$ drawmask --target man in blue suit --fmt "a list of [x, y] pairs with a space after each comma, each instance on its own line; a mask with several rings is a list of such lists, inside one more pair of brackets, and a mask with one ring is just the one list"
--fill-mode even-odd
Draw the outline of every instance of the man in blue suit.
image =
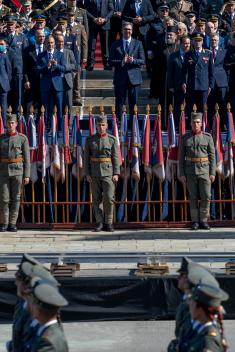
[[0, 41], [0, 104], [2, 112], [2, 116], [4, 125], [6, 128], [7, 122], [6, 124], [7, 103], [7, 97], [9, 90], [10, 92], [11, 71], [11, 65], [7, 55], [6, 44], [5, 40], [1, 38]]
[[122, 107], [125, 103], [126, 99], [126, 95], [128, 92], [129, 109], [130, 117], [131, 121], [134, 113], [134, 105], [138, 103], [138, 95], [140, 86], [142, 82], [141, 67], [145, 62], [144, 50], [141, 42], [131, 37], [133, 28], [132, 23], [124, 22], [122, 27], [123, 39], [118, 40], [114, 42], [111, 48], [109, 61], [111, 66], [115, 68], [113, 81], [114, 85], [116, 101], [116, 112], [117, 118], [121, 118], [122, 111]]
[[40, 88], [42, 104], [44, 105], [45, 109], [45, 120], [48, 127], [50, 127], [50, 123], [49, 119], [51, 119], [53, 108], [55, 104], [57, 106], [58, 128], [60, 131], [62, 127], [62, 121], [63, 113], [62, 109], [63, 97], [63, 80], [65, 69], [65, 63], [64, 54], [55, 49], [55, 41], [53, 36], [49, 36], [47, 43], [47, 50], [39, 54], [37, 60], [37, 69], [40, 74]]
[[218, 103], [220, 110], [221, 128], [223, 131], [227, 121], [226, 115], [227, 117], [226, 110], [226, 95], [228, 87], [228, 81], [227, 74], [224, 68], [224, 61], [226, 54], [227, 50], [219, 47], [219, 34], [211, 34], [211, 49], [213, 58], [214, 70], [214, 86], [212, 90], [208, 99], [209, 115], [209, 120], [211, 128], [212, 126], [212, 121], [215, 109], [215, 104]]

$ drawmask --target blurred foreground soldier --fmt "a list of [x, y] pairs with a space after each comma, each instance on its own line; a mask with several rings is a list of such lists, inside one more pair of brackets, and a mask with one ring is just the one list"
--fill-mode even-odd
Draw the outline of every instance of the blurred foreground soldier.
[[213, 140], [211, 134], [201, 131], [202, 121], [202, 113], [191, 113], [191, 132], [184, 134], [181, 141], [179, 157], [179, 162], [180, 178], [183, 183], [187, 182], [187, 186], [189, 193], [190, 210], [192, 223], [191, 230], [199, 230], [199, 224], [202, 229], [210, 230], [210, 228], [207, 222], [208, 220], [211, 195], [211, 183], [214, 183], [216, 171], [215, 154], [215, 150]]
[[[226, 292], [219, 288], [204, 283], [198, 285], [188, 297], [189, 306], [191, 318], [197, 321], [199, 325], [197, 326], [196, 333], [192, 338], [187, 341], [187, 348], [185, 351], [194, 351], [201, 352], [210, 351], [223, 352], [227, 349], [225, 345], [224, 337], [223, 324], [223, 316], [221, 312], [223, 309], [220, 302], [227, 300], [229, 296]], [[215, 320], [219, 323], [215, 325]], [[179, 352], [184, 351], [180, 349]]]
[[0, 232], [9, 231], [16, 232], [17, 230], [16, 224], [18, 216], [20, 204], [20, 200], [22, 183], [25, 185], [29, 183], [30, 171], [30, 163], [29, 144], [26, 136], [17, 132], [16, 128], [17, 126], [17, 117], [14, 113], [7, 116], [7, 132], [0, 136]]
[[[96, 220], [96, 226], [95, 231], [98, 232], [104, 229], [109, 232], [113, 232], [113, 208], [115, 184], [118, 180], [120, 172], [118, 153], [118, 146], [116, 138], [112, 135], [107, 134], [108, 125], [106, 116], [97, 117], [97, 134], [90, 136], [86, 139], [85, 150], [85, 173], [87, 181], [91, 184], [92, 190], [94, 215]], [[103, 213], [100, 206], [103, 201]]]
[[32, 340], [32, 344], [29, 347], [29, 351], [34, 352], [68, 352], [68, 346], [67, 341], [64, 334], [62, 325], [60, 318], [59, 311], [61, 307], [68, 305], [67, 300], [62, 296], [57, 287], [51, 284], [46, 280], [41, 279], [35, 276], [31, 281], [31, 286], [30, 309], [32, 318], [37, 320], [40, 325], [38, 329], [36, 338]]

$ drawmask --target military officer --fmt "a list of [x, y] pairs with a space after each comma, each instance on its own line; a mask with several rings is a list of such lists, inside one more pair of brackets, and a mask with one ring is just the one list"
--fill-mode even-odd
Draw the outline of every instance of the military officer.
[[7, 133], [0, 135], [0, 231], [3, 232], [7, 230], [13, 232], [17, 231], [16, 223], [17, 221], [19, 211], [22, 181], [24, 185], [29, 184], [30, 170], [30, 163], [29, 144], [26, 136], [17, 132], [16, 128], [17, 126], [17, 117], [14, 113], [7, 115]]
[[[85, 150], [85, 173], [87, 181], [91, 183], [93, 198], [93, 205], [96, 222], [95, 232], [101, 231], [103, 228], [109, 232], [113, 232], [113, 208], [115, 184], [118, 180], [120, 172], [118, 153], [118, 147], [117, 140], [114, 136], [107, 134], [108, 125], [106, 116], [102, 116], [97, 119], [97, 134], [90, 136], [86, 139]], [[103, 214], [100, 208], [103, 197]], [[104, 219], [105, 221], [105, 227], [104, 224]]]
[[[180, 352], [186, 351], [189, 352], [196, 351], [200, 352], [207, 351], [215, 351], [222, 352], [226, 351], [223, 330], [223, 317], [221, 313], [221, 302], [227, 300], [229, 296], [226, 292], [219, 288], [208, 284], [201, 283], [193, 290], [192, 294], [188, 294], [188, 298], [190, 313], [192, 319], [198, 322], [195, 335], [187, 341], [187, 347], [185, 350], [179, 349]], [[218, 324], [214, 324], [216, 319], [218, 320]]]
[[68, 344], [61, 324], [59, 313], [60, 308], [69, 305], [67, 301], [62, 295], [56, 287], [46, 280], [41, 279], [35, 276], [31, 281], [31, 287], [30, 291], [31, 295], [30, 300], [30, 309], [32, 318], [37, 320], [40, 325], [35, 336], [28, 347], [31, 352], [53, 351], [54, 352], [68, 352]]
[[[199, 230], [199, 222], [202, 229], [210, 229], [210, 228], [207, 222], [209, 215], [209, 208], [210, 204], [209, 201], [211, 197], [211, 183], [214, 183], [216, 171], [215, 154], [215, 150], [213, 140], [211, 134], [201, 131], [202, 121], [202, 113], [191, 113], [191, 132], [184, 134], [181, 141], [179, 157], [179, 168], [180, 178], [182, 182], [187, 182], [189, 194], [190, 209], [192, 224], [192, 230]], [[200, 197], [200, 206], [198, 203]]]
[[182, 86], [184, 93], [187, 95], [186, 102], [190, 112], [193, 110], [193, 105], [196, 104], [198, 111], [203, 111], [205, 105], [208, 97], [214, 84], [213, 69], [213, 61], [212, 52], [208, 50], [202, 48], [203, 42], [203, 35], [200, 33], [194, 33], [192, 37], [194, 45], [194, 49], [189, 51], [185, 55], [183, 67], [183, 86]]

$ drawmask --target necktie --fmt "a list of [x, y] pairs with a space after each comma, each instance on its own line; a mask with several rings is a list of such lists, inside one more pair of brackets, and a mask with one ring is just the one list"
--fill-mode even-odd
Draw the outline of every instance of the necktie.
[[38, 46], [38, 52], [39, 54], [42, 53], [42, 47], [40, 46]]
[[216, 58], [216, 53], [217, 53], [215, 48], [214, 50], [213, 48], [213, 62], [215, 62]]
[[136, 3], [136, 15], [139, 16], [140, 16], [140, 9], [141, 1], [137, 0], [139, 1], [136, 1], [135, 5]]
[[129, 41], [126, 40], [125, 43], [125, 53], [129, 53]]
[[49, 51], [48, 56], [48, 57], [50, 61], [53, 57], [53, 54], [50, 52]]

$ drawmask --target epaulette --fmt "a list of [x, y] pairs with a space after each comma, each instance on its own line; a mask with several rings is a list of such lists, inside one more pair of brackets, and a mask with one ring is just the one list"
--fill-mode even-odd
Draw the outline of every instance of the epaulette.
[[215, 337], [217, 336], [217, 334], [215, 330], [211, 330], [213, 331], [209, 331], [208, 336]]

